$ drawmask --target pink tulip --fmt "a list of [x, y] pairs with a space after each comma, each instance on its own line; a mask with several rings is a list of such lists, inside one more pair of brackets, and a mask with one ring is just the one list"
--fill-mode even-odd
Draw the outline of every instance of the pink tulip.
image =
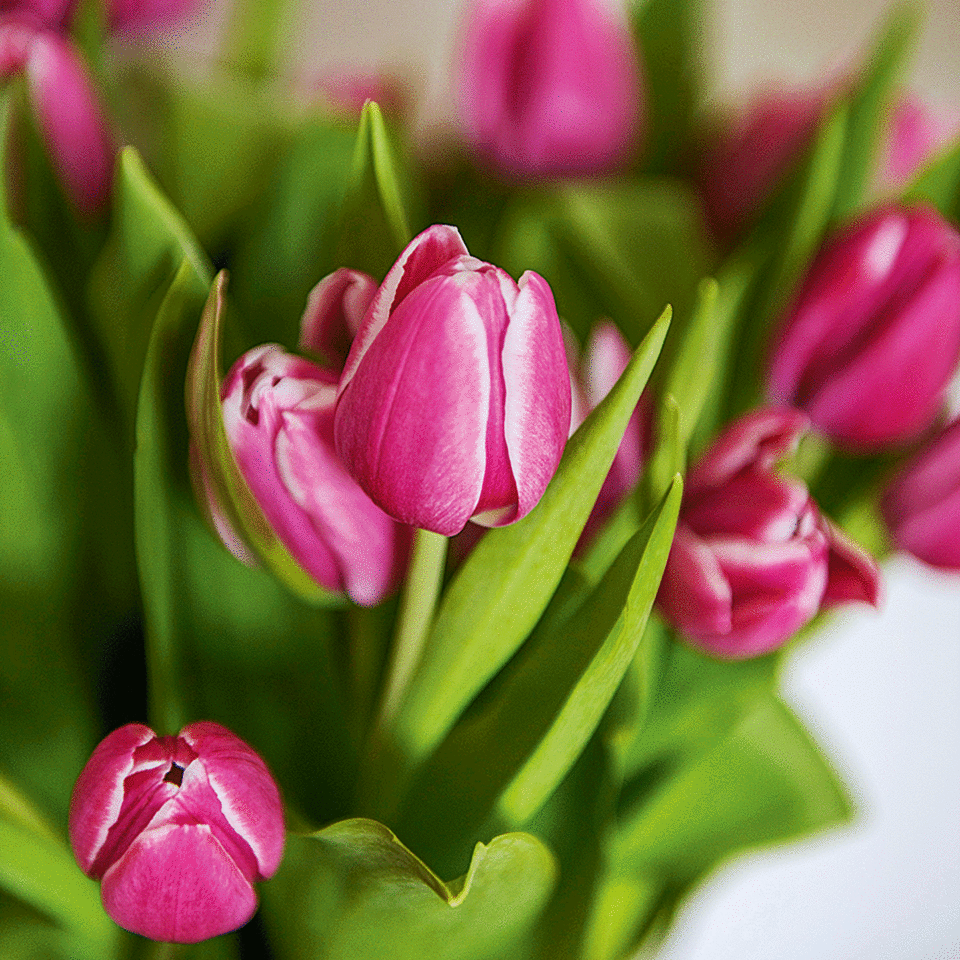
[[642, 92], [637, 54], [629, 31], [604, 0], [474, 0], [469, 13], [460, 81], [462, 118], [467, 138], [483, 158], [504, 174], [522, 178], [603, 173], [623, 164], [637, 148], [642, 120]]
[[251, 918], [258, 904], [252, 883], [272, 877], [280, 864], [285, 840], [283, 812], [278, 789], [262, 759], [248, 745], [218, 723], [203, 721], [188, 725], [176, 736], [157, 737], [150, 728], [134, 722], [114, 731], [98, 745], [76, 783], [70, 805], [69, 834], [75, 856], [84, 874], [101, 881], [101, 895], [106, 912], [123, 928], [155, 940], [192, 943], [237, 929]]
[[931, 438], [895, 477], [882, 499], [882, 511], [893, 540], [899, 547], [932, 566], [948, 570], [960, 571], [960, 418]]
[[159, 28], [172, 27], [188, 18], [201, 4], [203, 0], [106, 0], [108, 25], [111, 31], [127, 38], [134, 38], [154, 31]]
[[353, 341], [377, 289], [376, 280], [364, 273], [342, 267], [322, 280], [311, 291], [301, 323], [299, 347], [303, 350], [318, 354], [340, 371], [343, 367]]
[[[359, 605], [376, 605], [397, 584], [407, 551], [409, 535], [375, 505], [350, 476], [335, 452], [333, 434], [337, 375], [269, 344], [248, 351], [233, 366], [222, 385], [223, 416], [227, 435], [236, 463], [266, 518], [292, 556], [314, 580], [329, 591], [346, 594]], [[224, 536], [227, 547], [237, 538]]]
[[960, 234], [932, 208], [887, 206], [870, 213], [827, 241], [809, 270], [776, 344], [769, 376], [769, 396], [807, 411], [814, 426], [840, 446], [859, 451], [875, 450], [913, 438], [930, 425], [942, 407], [945, 391], [960, 358]]
[[745, 658], [777, 649], [822, 608], [850, 599], [877, 605], [879, 592], [879, 573], [876, 562], [821, 516], [802, 481], [774, 473], [775, 463], [793, 449], [807, 424], [804, 415], [790, 409], [766, 408], [743, 417], [718, 438], [688, 476], [679, 522], [657, 601], [664, 618], [694, 644], [721, 658]]
[[916, 95], [908, 94], [901, 99], [893, 111], [886, 141], [880, 176], [881, 183], [888, 188], [901, 188], [907, 185], [928, 162], [960, 135], [960, 110], [933, 109]]
[[405, 248], [377, 291], [354, 342], [339, 385], [335, 425], [336, 448], [349, 470], [374, 501], [399, 521], [449, 536], [459, 532], [470, 518], [485, 526], [500, 526], [522, 518], [537, 504], [559, 461], [570, 425], [570, 386], [560, 325], [550, 287], [538, 274], [526, 272], [517, 283], [501, 269], [471, 257], [454, 227], [431, 226]]

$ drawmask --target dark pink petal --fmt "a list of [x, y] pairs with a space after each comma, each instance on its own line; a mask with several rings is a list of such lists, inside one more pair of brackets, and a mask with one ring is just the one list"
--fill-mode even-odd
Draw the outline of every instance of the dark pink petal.
[[52, 162], [67, 195], [81, 213], [88, 216], [94, 215], [105, 206], [110, 196], [114, 159], [114, 146], [107, 122], [91, 79], [80, 56], [68, 42], [51, 33], [43, 33], [31, 44], [26, 70], [32, 102]]
[[853, 601], [865, 602], [875, 607], [879, 606], [882, 589], [882, 579], [879, 566], [872, 556], [852, 540], [838, 527], [821, 516], [820, 525], [827, 538], [829, 548], [828, 563], [828, 580], [822, 605], [826, 608], [842, 602]]
[[202, 4], [203, 0], [106, 0], [107, 12], [110, 29], [129, 38], [147, 34], [159, 28], [175, 26], [189, 18]]
[[122, 858], [103, 877], [101, 891], [104, 908], [110, 917], [124, 929], [158, 941], [193, 943], [232, 931], [245, 924], [255, 912], [257, 902], [253, 889], [205, 824], [171, 824], [142, 833]]
[[69, 833], [71, 845], [78, 863], [87, 874], [103, 846], [111, 827], [119, 817], [124, 798], [124, 779], [134, 769], [136, 749], [156, 738], [154, 732], [144, 725], [132, 723], [115, 730], [98, 745], [78, 778], [71, 798], [69, 818]]
[[28, 60], [31, 47], [40, 31], [34, 24], [16, 17], [5, 18], [0, 13], [0, 80], [4, 80], [23, 71]]
[[346, 389], [369, 346], [378, 336], [395, 305], [400, 303], [409, 292], [449, 262], [469, 253], [456, 227], [433, 224], [411, 241], [388, 272], [373, 298], [355, 339], [340, 379], [339, 395]]
[[737, 421], [715, 442], [691, 472], [688, 479], [687, 490], [690, 494], [704, 487], [721, 487], [746, 467], [768, 470], [780, 459], [794, 450], [808, 423], [807, 417], [799, 411], [782, 407], [765, 407], [748, 414]]
[[299, 345], [301, 349], [318, 353], [339, 368], [343, 367], [353, 341], [358, 332], [364, 316], [377, 290], [376, 280], [364, 273], [342, 267], [322, 280], [311, 290], [301, 324]]

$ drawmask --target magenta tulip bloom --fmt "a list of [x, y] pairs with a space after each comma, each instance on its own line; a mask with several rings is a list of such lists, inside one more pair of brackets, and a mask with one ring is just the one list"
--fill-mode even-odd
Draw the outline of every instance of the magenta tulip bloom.
[[875, 450], [911, 439], [930, 426], [942, 407], [945, 390], [960, 359], [960, 234], [932, 208], [886, 206], [869, 214], [827, 242], [813, 263], [783, 327], [774, 351], [769, 379], [769, 396], [807, 411], [815, 427], [839, 445], [857, 451]]
[[265, 345], [247, 352], [233, 365], [221, 389], [225, 429], [236, 462], [266, 518], [291, 555], [315, 581], [331, 592], [344, 592], [359, 605], [375, 605], [398, 583], [410, 535], [374, 504], [351, 477], [335, 452], [333, 432], [337, 376], [302, 358], [288, 354], [276, 345]]
[[821, 609], [849, 599], [877, 604], [879, 592], [879, 573], [876, 562], [821, 516], [802, 481], [774, 473], [774, 464], [794, 448], [808, 421], [794, 410], [769, 408], [756, 411], [733, 424], [711, 447], [688, 476], [678, 525], [657, 601], [664, 618], [694, 644], [721, 658], [744, 658], [766, 653], [780, 646]]
[[637, 147], [642, 119], [642, 92], [637, 54], [626, 24], [617, 19], [605, 0], [474, 0], [469, 15], [460, 81], [463, 122], [467, 138], [486, 161], [505, 174], [522, 178], [604, 173], [622, 164]]
[[340, 382], [335, 423], [336, 449], [354, 477], [375, 502], [399, 521], [446, 535], [458, 533], [470, 518], [484, 526], [499, 526], [522, 518], [536, 505], [559, 463], [570, 425], [570, 385], [560, 324], [550, 287], [536, 273], [526, 272], [517, 283], [501, 269], [471, 257], [454, 227], [430, 226], [404, 249], [375, 295], [352, 348]]
[[107, 203], [111, 189], [113, 166], [113, 140], [91, 78], [80, 55], [69, 40], [60, 33], [69, 17], [72, 5], [64, 3], [21, 2], [8, 6], [10, 13], [0, 13], [0, 80], [22, 73], [27, 79], [31, 103], [52, 164], [67, 196], [81, 214], [88, 216], [95, 214]]
[[104, 909], [119, 926], [155, 940], [192, 943], [235, 930], [250, 920], [258, 904], [252, 883], [272, 877], [280, 864], [285, 840], [283, 812], [278, 789], [262, 759], [245, 743], [218, 723], [203, 721], [187, 725], [178, 736], [158, 737], [145, 725], [132, 723], [114, 731], [98, 745], [76, 783], [70, 805], [69, 834], [75, 857], [85, 874], [100, 881]]
[[960, 571], [960, 418], [930, 439], [894, 478], [882, 500], [882, 511], [892, 538], [897, 546], [930, 565], [947, 570]]

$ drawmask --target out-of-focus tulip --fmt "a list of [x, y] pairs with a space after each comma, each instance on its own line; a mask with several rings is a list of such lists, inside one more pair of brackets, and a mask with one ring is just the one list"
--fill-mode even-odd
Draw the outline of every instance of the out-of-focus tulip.
[[460, 83], [462, 117], [467, 138], [486, 161], [505, 174], [521, 178], [595, 174], [609, 171], [627, 160], [637, 147], [642, 119], [642, 88], [636, 51], [627, 27], [603, 0], [474, 0], [468, 16]]
[[342, 268], [322, 279], [311, 291], [301, 323], [299, 347], [303, 350], [318, 354], [341, 371], [360, 325], [377, 289], [377, 282], [367, 274], [352, 269]]
[[888, 488], [882, 501], [882, 511], [893, 540], [897, 546], [930, 565], [949, 570], [960, 570], [960, 418], [937, 434], [901, 469]]
[[700, 162], [698, 179], [707, 223], [716, 237], [725, 244], [732, 242], [750, 223], [756, 213], [812, 139], [829, 95], [823, 90], [793, 89], [771, 89], [762, 91], [741, 115], [719, 130], [705, 148]]
[[345, 464], [374, 501], [399, 521], [446, 535], [458, 533], [470, 518], [485, 526], [500, 526], [522, 518], [537, 504], [559, 461], [570, 425], [570, 385], [560, 324], [550, 287], [538, 274], [526, 272], [517, 283], [501, 269], [472, 257], [454, 227], [430, 226], [404, 249], [377, 291], [353, 345], [340, 381], [335, 422], [336, 447]]
[[755, 412], [734, 423], [711, 447], [688, 476], [676, 533], [657, 601], [666, 620], [692, 642], [718, 657], [741, 658], [763, 654], [780, 646], [822, 608], [851, 599], [877, 604], [880, 585], [877, 564], [820, 514], [802, 481], [775, 473], [775, 463], [794, 448], [808, 421], [798, 411], [770, 407]]
[[770, 367], [769, 396], [805, 410], [816, 428], [838, 444], [853, 450], [873, 450], [910, 439], [928, 427], [941, 409], [944, 393], [960, 357], [960, 234], [932, 208], [887, 206], [870, 213], [827, 241], [814, 261], [781, 330]]
[[[333, 431], [337, 376], [305, 359], [286, 353], [277, 345], [265, 345], [247, 352], [232, 366], [221, 389], [225, 430], [237, 465], [266, 518], [291, 555], [316, 582], [331, 592], [344, 592], [359, 605], [374, 605], [397, 584], [409, 542], [409, 534], [374, 504], [347, 471], [335, 452]], [[221, 535], [228, 547], [235, 538]]]
[[172, 27], [185, 20], [202, 4], [203, 0], [107, 0], [106, 4], [108, 24], [111, 31], [127, 38], [133, 38], [166, 27]]
[[934, 109], [913, 93], [903, 97], [893, 110], [880, 169], [880, 181], [883, 186], [889, 188], [902, 188], [941, 150], [960, 135], [960, 110]]
[[75, 857], [85, 874], [100, 881], [104, 909], [119, 926], [155, 940], [192, 943], [235, 930], [250, 919], [258, 905], [252, 883], [270, 878], [280, 865], [285, 839], [282, 807], [278, 789], [262, 759], [247, 744], [216, 722], [204, 721], [189, 724], [176, 736], [157, 737], [149, 727], [134, 723], [117, 729], [98, 745], [76, 783], [70, 805], [69, 834]]
[[[571, 434], [607, 395], [620, 377], [631, 357], [630, 347], [615, 324], [606, 320], [593, 326], [582, 357], [575, 364], [573, 379], [573, 411], [571, 419]], [[649, 443], [650, 411], [649, 393], [644, 393], [630, 420], [585, 529], [581, 543], [588, 542], [639, 480]]]

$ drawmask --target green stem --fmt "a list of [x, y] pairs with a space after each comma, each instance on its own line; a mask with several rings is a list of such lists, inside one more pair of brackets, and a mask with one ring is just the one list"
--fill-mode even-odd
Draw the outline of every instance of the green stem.
[[377, 731], [389, 728], [396, 715], [408, 686], [420, 661], [441, 587], [448, 540], [444, 536], [424, 530], [417, 530], [410, 567], [404, 586], [398, 620], [398, 628], [391, 651], [385, 684], [376, 726]]

